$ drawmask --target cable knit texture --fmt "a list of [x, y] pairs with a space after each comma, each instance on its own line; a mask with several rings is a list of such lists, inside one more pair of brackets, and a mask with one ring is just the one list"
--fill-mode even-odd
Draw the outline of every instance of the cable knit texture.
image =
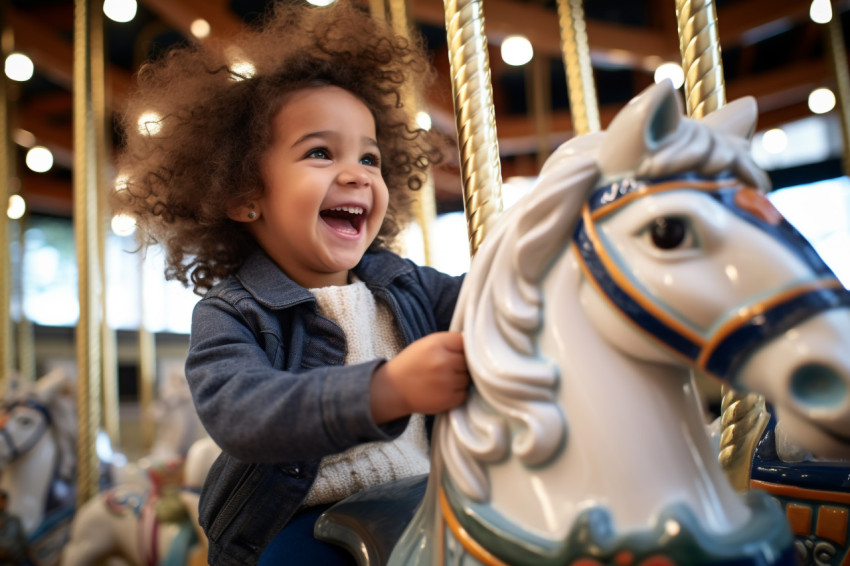
[[[391, 442], [372, 442], [356, 446], [344, 452], [323, 458], [318, 475], [304, 504], [310, 506], [338, 501], [365, 488], [402, 478], [429, 472], [428, 447], [423, 415], [415, 414], [402, 434]], [[317, 299], [320, 313], [340, 325], [346, 336], [347, 350], [345, 364], [353, 364], [379, 358], [390, 359], [401, 351], [403, 344], [390, 311], [385, 305], [378, 303], [363, 281], [356, 281], [348, 285], [310, 289]]]

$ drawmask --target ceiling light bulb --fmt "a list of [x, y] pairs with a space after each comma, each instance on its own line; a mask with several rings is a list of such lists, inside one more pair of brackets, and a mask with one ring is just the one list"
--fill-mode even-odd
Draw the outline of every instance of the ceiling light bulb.
[[421, 111], [417, 113], [416, 122], [419, 128], [426, 130], [430, 130], [432, 126], [432, 121], [430, 116], [427, 112]]
[[133, 233], [136, 228], [136, 221], [133, 216], [124, 214], [115, 214], [110, 223], [111, 228], [114, 233], [119, 236], [127, 236]]
[[533, 56], [533, 48], [531, 43], [525, 36], [519, 35], [513, 35], [506, 37], [501, 46], [501, 54], [503, 61], [509, 65], [516, 66], [521, 66], [529, 62]]
[[133, 20], [137, 11], [137, 4], [136, 0], [104, 0], [103, 7], [103, 13], [110, 19], [119, 23], [126, 23]]
[[28, 80], [33, 76], [34, 70], [34, 66], [32, 61], [27, 55], [20, 53], [12, 53], [5, 59], [5, 74], [10, 79], [19, 82], [24, 82]]
[[809, 14], [812, 21], [816, 23], [823, 24], [828, 23], [832, 18], [832, 9], [830, 0], [813, 0], [810, 6]]
[[676, 63], [669, 62], [661, 64], [657, 67], [654, 73], [654, 79], [655, 83], [659, 83], [665, 79], [670, 79], [676, 89], [680, 88], [684, 82], [684, 73], [681, 66]]
[[836, 103], [836, 98], [833, 92], [827, 88], [818, 88], [811, 92], [808, 98], [808, 106], [811, 112], [818, 114], [823, 114], [828, 112], [834, 108]]
[[26, 211], [26, 203], [23, 197], [14, 193], [8, 198], [7, 217], [13, 220], [17, 220], [21, 218]]
[[139, 131], [141, 134], [150, 136], [158, 134], [162, 128], [162, 122], [161, 124], [162, 117], [156, 112], [149, 111], [143, 113], [138, 119], [137, 123]]
[[27, 152], [25, 160], [27, 166], [34, 172], [43, 173], [48, 171], [52, 167], [54, 159], [50, 150], [43, 146], [34, 146]]
[[202, 18], [198, 18], [193, 21], [190, 25], [190, 32], [198, 39], [204, 39], [208, 37], [211, 31], [210, 24], [206, 20]]
[[766, 152], [774, 154], [780, 153], [786, 149], [787, 145], [787, 134], [781, 129], [775, 128], [765, 132], [762, 138], [762, 144]]

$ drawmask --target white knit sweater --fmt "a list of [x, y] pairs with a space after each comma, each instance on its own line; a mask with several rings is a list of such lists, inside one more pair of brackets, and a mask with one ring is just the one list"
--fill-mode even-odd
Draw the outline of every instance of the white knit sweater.
[[[379, 441], [359, 445], [340, 453], [323, 458], [317, 477], [305, 501], [305, 506], [310, 506], [338, 501], [365, 488], [397, 479], [429, 472], [427, 437], [423, 415], [416, 414], [411, 416], [408, 426], [400, 436], [389, 442]], [[320, 313], [338, 324], [345, 332], [347, 348], [345, 364], [353, 364], [379, 358], [390, 359], [400, 352], [403, 346], [391, 313], [386, 306], [376, 301], [373, 295], [361, 280], [348, 285], [309, 289], [316, 297]]]

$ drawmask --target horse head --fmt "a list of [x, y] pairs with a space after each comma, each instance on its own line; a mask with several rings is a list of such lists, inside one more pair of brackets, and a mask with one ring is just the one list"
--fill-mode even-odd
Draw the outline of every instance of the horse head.
[[[497, 555], [515, 560], [534, 547], [535, 555], [564, 559], [594, 552], [603, 557], [635, 548], [629, 537], [642, 537], [643, 552], [674, 532], [734, 552], [787, 556], [791, 539], [782, 514], [763, 493], [741, 498], [725, 479], [705, 430], [705, 418], [691, 376], [698, 371], [738, 388], [762, 393], [783, 413], [799, 442], [824, 458], [850, 455], [850, 367], [848, 294], [807, 242], [777, 212], [764, 195], [770, 181], [749, 156], [748, 147], [757, 114], [753, 99], [737, 100], [700, 121], [683, 117], [679, 96], [668, 82], [647, 89], [619, 113], [606, 132], [580, 137], [563, 144], [547, 161], [533, 190], [494, 225], [473, 261], [458, 302], [453, 328], [462, 331], [474, 388], [467, 403], [438, 420], [429, 494], [400, 546], [408, 550], [420, 547], [428, 512], [450, 514], [460, 533], [480, 532], [489, 540], [499, 539]], [[708, 563], [719, 558], [703, 548], [680, 550]], [[745, 549], [745, 540], [763, 540], [762, 550]], [[437, 492], [444, 504], [434, 507], [427, 500]]]
[[10, 495], [9, 508], [12, 513], [20, 516], [28, 533], [38, 527], [46, 511], [65, 505], [71, 500], [75, 469], [77, 428], [73, 380], [60, 368], [43, 376], [33, 383], [22, 381], [11, 382], [0, 412], [0, 468], [2, 472], [2, 486]]

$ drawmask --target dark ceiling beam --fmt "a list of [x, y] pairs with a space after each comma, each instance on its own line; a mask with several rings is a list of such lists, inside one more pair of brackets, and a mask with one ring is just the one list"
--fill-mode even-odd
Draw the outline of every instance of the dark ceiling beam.
[[141, 0], [143, 4], [158, 16], [166, 23], [189, 38], [194, 37], [190, 30], [191, 25], [197, 18], [202, 18], [210, 24], [211, 31], [209, 39], [226, 39], [239, 33], [244, 28], [241, 20], [234, 15], [225, 1], [219, 0]]
[[61, 179], [54, 178], [48, 174], [38, 174], [26, 171], [20, 175], [20, 194], [24, 195], [27, 203], [28, 211], [67, 217], [72, 217], [73, 202], [70, 183]]
[[[70, 91], [73, 83], [73, 47], [71, 43], [53, 34], [35, 18], [15, 9], [8, 9], [8, 22], [14, 33], [15, 49], [27, 54], [32, 60], [39, 72], [54, 82]], [[129, 91], [132, 80], [131, 73], [117, 67], [109, 66], [105, 69], [107, 86], [107, 103], [114, 109], [122, 107]]]

